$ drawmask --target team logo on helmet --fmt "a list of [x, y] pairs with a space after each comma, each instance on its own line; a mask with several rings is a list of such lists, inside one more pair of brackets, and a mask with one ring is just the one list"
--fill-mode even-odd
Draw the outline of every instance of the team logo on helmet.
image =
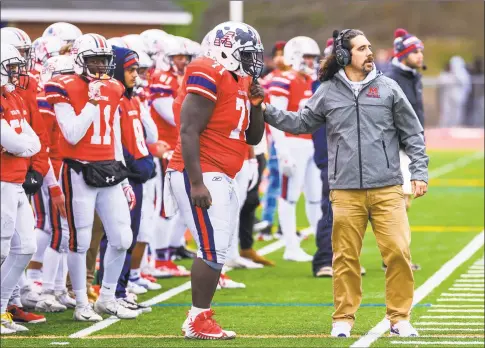
[[225, 35], [222, 30], [217, 30], [216, 35], [214, 42], [214, 46], [219, 46], [223, 45], [228, 48], [233, 48], [232, 39], [236, 33], [232, 31], [228, 31]]
[[257, 40], [255, 35], [249, 28], [248, 32], [247, 32], [240, 28], [237, 28], [236, 31], [236, 35], [235, 40], [240, 42], [243, 45], [247, 43], [248, 42], [252, 42], [253, 46], [257, 44]]

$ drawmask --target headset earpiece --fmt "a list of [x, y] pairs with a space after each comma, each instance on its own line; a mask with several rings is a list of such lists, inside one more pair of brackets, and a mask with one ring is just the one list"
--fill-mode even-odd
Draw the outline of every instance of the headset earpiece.
[[351, 55], [350, 50], [346, 47], [345, 46], [344, 39], [344, 35], [350, 31], [352, 29], [345, 29], [339, 33], [335, 41], [335, 54], [337, 63], [341, 66], [344, 67], [350, 64], [351, 60]]

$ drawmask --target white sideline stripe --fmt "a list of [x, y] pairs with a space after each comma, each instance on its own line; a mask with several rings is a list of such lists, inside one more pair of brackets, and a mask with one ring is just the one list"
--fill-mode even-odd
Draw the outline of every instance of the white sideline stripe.
[[468, 156], [463, 157], [453, 162], [449, 163], [429, 172], [428, 175], [429, 179], [438, 177], [453, 171], [456, 169], [463, 167], [476, 160], [480, 159], [484, 157], [484, 152], [476, 152]]
[[431, 315], [427, 316], [421, 316], [420, 319], [482, 319], [485, 317], [483, 316], [455, 316], [439, 315], [433, 316], [435, 315]]
[[484, 280], [474, 279], [457, 279], [456, 282], [471, 283], [478, 283], [485, 284], [485, 281]]
[[484, 345], [484, 341], [408, 341], [404, 340], [402, 341], [391, 341], [391, 344], [398, 344], [415, 345], [413, 344], [420, 345], [437, 345], [435, 346], [444, 345]]
[[[482, 231], [465, 246], [461, 251], [445, 264], [423, 284], [415, 291], [413, 302], [413, 306], [420, 302], [446, 279], [460, 266], [474, 255], [479, 250], [484, 246], [484, 231]], [[389, 322], [387, 319], [383, 319], [367, 333], [351, 345], [351, 347], [368, 347], [387, 331], [389, 330]]]
[[484, 313], [485, 311], [485, 309], [472, 309], [468, 308], [468, 309], [463, 308], [461, 309], [431, 309], [427, 311], [429, 312], [448, 313]]
[[442, 293], [441, 296], [450, 297], [475, 297], [479, 295], [480, 294], [472, 293]]
[[484, 289], [482, 288], [470, 288], [459, 287], [455, 288], [451, 288], [448, 290], [453, 291], [467, 291], [482, 292], [481, 294], [477, 294], [477, 295], [481, 295], [483, 296]]
[[[167, 300], [191, 288], [191, 283], [192, 282], [188, 281], [176, 287], [162, 293], [156, 296], [151, 299], [144, 302], [142, 304], [150, 306]], [[80, 338], [88, 336], [93, 333], [101, 330], [106, 328], [122, 319], [113, 316], [82, 330], [70, 335], [69, 338]], [[258, 250], [258, 253], [263, 256], [275, 251], [284, 246], [284, 243], [281, 239]]]
[[484, 302], [484, 300], [483, 298], [479, 299], [461, 298], [440, 298], [436, 300], [439, 302]]
[[438, 308], [485, 308], [485, 305], [475, 305], [471, 304], [461, 305], [451, 305], [447, 304], [445, 305], [437, 304], [433, 304], [432, 307], [435, 308], [435, 307]]
[[420, 325], [426, 326], [437, 325], [441, 325], [446, 324], [444, 325], [459, 326], [484, 326], [484, 323], [482, 322], [416, 322], [415, 325], [418, 326], [422, 326]]
[[482, 332], [483, 330], [484, 329], [476, 328], [452, 328], [442, 327], [439, 327], [435, 328], [421, 328], [418, 330], [423, 331], [445, 331], [443, 332], [452, 331], [458, 331], [463, 332], [463, 331]]

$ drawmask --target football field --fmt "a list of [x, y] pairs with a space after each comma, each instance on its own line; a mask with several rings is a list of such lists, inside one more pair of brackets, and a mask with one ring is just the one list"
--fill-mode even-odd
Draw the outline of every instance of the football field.
[[[217, 291], [213, 305], [217, 319], [223, 328], [236, 331], [239, 337], [231, 341], [188, 341], [183, 338], [180, 328], [190, 304], [190, 283], [188, 278], [160, 280], [164, 289], [139, 296], [139, 302], [147, 301], [153, 305], [153, 312], [140, 315], [137, 319], [121, 321], [107, 318], [96, 325], [72, 321], [72, 310], [59, 314], [47, 314], [47, 323], [30, 325], [28, 333], [2, 337], [1, 347], [48, 347], [60, 345], [70, 347], [317, 347], [357, 347], [484, 346], [484, 163], [483, 152], [430, 151], [430, 187], [427, 195], [414, 201], [409, 215], [412, 231], [412, 260], [423, 268], [415, 274], [416, 290], [412, 321], [422, 337], [402, 339], [389, 336], [388, 323], [384, 322], [385, 304], [384, 272], [381, 268], [380, 256], [370, 225], [365, 238], [361, 262], [368, 272], [363, 278], [363, 299], [351, 337], [347, 339], [330, 339], [332, 305], [332, 280], [328, 278], [315, 279], [312, 275], [310, 263], [294, 263], [281, 260], [284, 253], [280, 241], [256, 242], [256, 247], [277, 263], [276, 267], [251, 270], [232, 270], [229, 274], [232, 279], [246, 284], [247, 289], [225, 289]], [[301, 243], [305, 250], [311, 254], [316, 250], [313, 236]], [[300, 201], [298, 223], [302, 228], [306, 227], [304, 205]], [[190, 262], [180, 262], [189, 268]]]

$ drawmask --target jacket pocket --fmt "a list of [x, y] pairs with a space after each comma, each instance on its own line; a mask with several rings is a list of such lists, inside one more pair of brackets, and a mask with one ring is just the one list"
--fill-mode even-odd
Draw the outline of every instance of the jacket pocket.
[[391, 167], [390, 166], [388, 157], [385, 144], [384, 140], [381, 140], [382, 142], [383, 149], [385, 156], [387, 164], [387, 168]]
[[337, 172], [337, 167], [338, 155], [339, 149], [339, 145], [337, 142], [337, 147], [335, 156], [334, 167], [334, 180], [336, 180]]

